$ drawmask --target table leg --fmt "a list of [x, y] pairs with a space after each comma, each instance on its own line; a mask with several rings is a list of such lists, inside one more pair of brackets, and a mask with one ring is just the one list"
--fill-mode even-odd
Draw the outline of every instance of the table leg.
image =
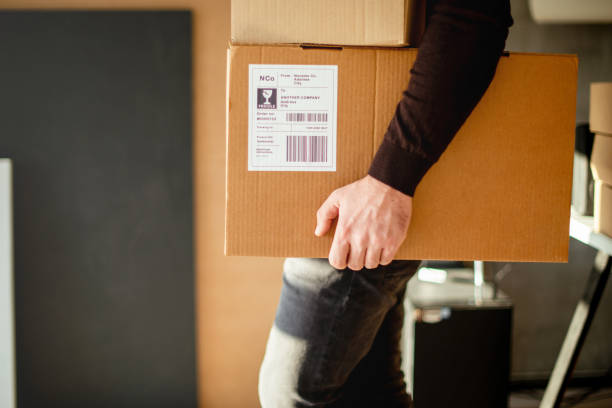
[[559, 408], [568, 382], [571, 376], [598, 306], [609, 276], [612, 264], [612, 256], [600, 251], [596, 256], [588, 281], [586, 289], [576, 308], [565, 338], [539, 408]]

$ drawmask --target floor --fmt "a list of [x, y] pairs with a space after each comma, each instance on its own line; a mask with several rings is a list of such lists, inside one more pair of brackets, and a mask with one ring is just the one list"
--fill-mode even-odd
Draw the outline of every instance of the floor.
[[[612, 408], [612, 388], [605, 388], [589, 395], [585, 398], [578, 401], [579, 397], [589, 390], [582, 388], [574, 388], [566, 391], [566, 399], [561, 408]], [[538, 408], [540, 400], [544, 390], [525, 390], [523, 391], [516, 391], [512, 393], [510, 397], [509, 408]]]

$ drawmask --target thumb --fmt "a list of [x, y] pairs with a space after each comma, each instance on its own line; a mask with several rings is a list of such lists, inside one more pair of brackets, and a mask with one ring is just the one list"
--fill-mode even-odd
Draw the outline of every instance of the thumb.
[[332, 223], [334, 219], [338, 217], [339, 211], [339, 204], [335, 198], [335, 194], [333, 192], [317, 211], [317, 225], [315, 231], [315, 236], [322, 236], [326, 234], [330, 229]]

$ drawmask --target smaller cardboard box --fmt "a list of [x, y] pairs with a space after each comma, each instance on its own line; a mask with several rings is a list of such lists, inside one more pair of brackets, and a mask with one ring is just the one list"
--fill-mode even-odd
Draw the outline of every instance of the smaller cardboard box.
[[612, 135], [608, 136], [608, 135], [597, 134], [595, 137], [590, 165], [594, 178], [603, 182], [609, 185], [612, 185]]
[[590, 94], [590, 128], [593, 133], [612, 135], [612, 82], [600, 82], [598, 83], [591, 83]]
[[412, 9], [415, 0], [332, 0], [232, 0], [231, 19], [231, 40], [233, 44], [279, 44], [283, 43], [397, 46], [409, 45]]
[[612, 237], [612, 186], [609, 185], [599, 180], [598, 179], [595, 183], [594, 212], [594, 230]]

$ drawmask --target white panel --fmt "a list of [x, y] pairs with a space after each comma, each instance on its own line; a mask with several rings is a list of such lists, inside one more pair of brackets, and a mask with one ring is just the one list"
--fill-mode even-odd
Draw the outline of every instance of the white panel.
[[12, 168], [11, 161], [7, 159], [0, 159], [0, 407], [15, 408], [15, 373], [14, 332], [13, 283], [13, 269], [12, 212]]
[[612, 0], [529, 0], [529, 6], [533, 19], [539, 23], [605, 23], [612, 22]]

